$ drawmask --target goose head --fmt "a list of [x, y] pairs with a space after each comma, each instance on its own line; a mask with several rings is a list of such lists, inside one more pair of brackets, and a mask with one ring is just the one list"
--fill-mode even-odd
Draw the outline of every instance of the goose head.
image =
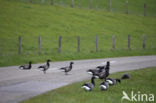
[[109, 66], [110, 66], [110, 62], [108, 60], [106, 65]]
[[51, 62], [50, 58], [49, 60], [48, 58], [47, 63]]
[[116, 79], [116, 83], [117, 82], [121, 83], [121, 80], [120, 79]]
[[32, 61], [29, 61], [29, 64], [32, 64]]

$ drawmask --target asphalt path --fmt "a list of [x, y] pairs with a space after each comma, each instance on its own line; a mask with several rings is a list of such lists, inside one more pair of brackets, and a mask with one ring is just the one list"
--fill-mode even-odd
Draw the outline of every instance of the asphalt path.
[[68, 66], [70, 62], [71, 61], [55, 62], [50, 62], [50, 68], [45, 75], [44, 73], [36, 68], [41, 65], [43, 64], [33, 64], [33, 66], [31, 70], [20, 70], [18, 66], [0, 67], [0, 103], [15, 103], [28, 99], [32, 97], [46, 92], [75, 82], [86, 80], [90, 78], [90, 74], [87, 74], [86, 70], [95, 68], [97, 66], [105, 64], [106, 61], [111, 61], [110, 72], [111, 73], [122, 71], [127, 71], [131, 70], [140, 69], [148, 67], [155, 67], [156, 65], [156, 56], [155, 55], [151, 56], [142, 56], [128, 57], [112, 58], [100, 59], [80, 60], [73, 60], [74, 64], [73, 66], [73, 70], [68, 74], [70, 75], [65, 75], [64, 72], [63, 72], [58, 69], [61, 67]]

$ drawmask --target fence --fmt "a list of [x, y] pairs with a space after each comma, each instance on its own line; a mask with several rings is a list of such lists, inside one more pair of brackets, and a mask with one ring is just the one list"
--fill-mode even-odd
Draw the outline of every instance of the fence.
[[138, 2], [140, 0], [123, 0], [125, 1], [121, 0], [20, 0], [24, 2], [37, 3], [53, 5], [68, 6], [69, 6], [73, 8], [75, 7], [84, 8], [94, 9], [103, 10], [114, 12], [124, 13], [128, 14], [132, 14], [148, 16], [156, 16], [154, 11], [152, 10], [155, 10], [155, 6], [153, 6], [152, 2], [149, 2], [147, 1], [143, 3], [144, 2], [139, 2], [141, 4], [137, 4]]
[[[126, 49], [130, 50], [137, 49], [151, 49], [156, 48], [155, 45], [151, 44], [155, 41], [155, 38], [148, 36], [144, 35], [140, 36], [140, 41], [138, 37], [137, 38], [132, 36], [129, 34], [126, 38], [126, 36], [121, 38], [121, 35], [120, 37], [113, 35], [112, 36], [112, 41], [110, 36], [109, 38], [108, 38], [96, 35], [95, 37], [87, 37], [79, 36], [69, 37], [65, 37], [59, 36], [57, 39], [52, 37], [47, 37], [43, 36], [33, 37], [32, 38], [28, 37], [24, 37], [20, 36], [17, 38], [4, 40], [0, 40], [0, 56], [4, 54], [9, 54], [11, 53], [13, 55], [17, 53], [20, 55], [23, 54], [27, 53], [30, 54], [34, 53], [35, 54], [44, 54], [49, 52], [49, 53], [53, 54], [57, 53], [70, 52], [99, 52], [110, 49], [113, 50]], [[4, 42], [7, 41], [7, 44]]]

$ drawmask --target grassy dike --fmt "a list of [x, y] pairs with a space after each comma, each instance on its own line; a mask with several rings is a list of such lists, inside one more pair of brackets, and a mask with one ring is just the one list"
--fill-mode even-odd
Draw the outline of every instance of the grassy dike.
[[[144, 55], [156, 55], [156, 29], [155, 31], [156, 23], [156, 18], [148, 16], [146, 17], [133, 15], [129, 15], [112, 12], [109, 12], [101, 10], [90, 10], [86, 8], [72, 8], [64, 6], [65, 7], [47, 5], [35, 4], [28, 3], [17, 0], [0, 0], [0, 62], [0, 66], [6, 66], [13, 65], [24, 64], [31, 60], [35, 63], [42, 62], [46, 61], [46, 59], [51, 59], [54, 61], [66, 60], [77, 59], [105, 58], [112, 57], [129, 56]], [[22, 55], [18, 56], [18, 36], [22, 36]], [[42, 52], [39, 56], [38, 51], [38, 43], [37, 39], [39, 35], [42, 37]], [[62, 35], [62, 53], [58, 55], [58, 37]], [[99, 38], [99, 53], [95, 52], [95, 38], [97, 34]], [[81, 42], [80, 53], [77, 53], [77, 36], [81, 36]], [[127, 38], [128, 34], [131, 34], [131, 50], [127, 50]], [[146, 34], [146, 48], [144, 51], [142, 48], [142, 34]], [[116, 35], [116, 50], [112, 51], [112, 35]]]

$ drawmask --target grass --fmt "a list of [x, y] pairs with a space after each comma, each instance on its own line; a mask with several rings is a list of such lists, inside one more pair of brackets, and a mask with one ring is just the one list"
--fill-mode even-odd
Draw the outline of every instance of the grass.
[[[147, 15], [150, 16], [156, 16], [155, 14], [156, 10], [155, 5], [156, 5], [156, 1], [154, 0], [128, 0], [129, 6], [129, 13], [132, 14], [139, 15], [143, 15], [144, 13], [144, 3], [148, 4], [147, 5]], [[113, 12], [122, 13], [126, 13], [126, 0], [111, 0], [111, 11]], [[93, 9], [101, 9], [107, 11], [109, 11], [109, 0], [93, 0], [92, 10]], [[75, 5], [76, 7], [85, 8], [89, 8], [90, 4], [90, 0], [75, 0]], [[72, 2], [72, 0], [54, 0], [54, 4], [57, 5], [58, 5], [69, 6], [67, 7], [71, 6]], [[46, 0], [44, 1], [46, 2], [42, 3], [41, 0], [32, 0], [33, 3], [43, 4], [50, 4], [51, 2], [51, 0]], [[29, 2], [29, 0], [22, 0], [25, 2]]]
[[[115, 78], [119, 78], [124, 73], [129, 73], [131, 77], [130, 79], [126, 80], [122, 80], [122, 83], [114, 86], [112, 86], [107, 90], [109, 91], [100, 91], [99, 86], [99, 84], [103, 81], [97, 80], [96, 81], [96, 85], [93, 91], [91, 92], [85, 92], [85, 91], [81, 89], [81, 85], [87, 81], [77, 82], [79, 83], [74, 83], [70, 85], [53, 90], [41, 95], [34, 97], [31, 99], [23, 101], [22, 103], [96, 103], [121, 103], [121, 99], [123, 95], [121, 91], [125, 91], [130, 97], [131, 91], [133, 91], [137, 94], [140, 91], [141, 94], [156, 94], [156, 87], [155, 89], [156, 83], [156, 70], [155, 72], [156, 67], [152, 67], [154, 68], [149, 68], [138, 70], [122, 72], [111, 74], [110, 77]], [[130, 101], [124, 100], [123, 103], [131, 103]], [[149, 103], [147, 102], [143, 101], [145, 102], [143, 103]], [[140, 102], [138, 103], [142, 103], [144, 102]], [[134, 101], [133, 103], [135, 103]]]
[[[81, 59], [100, 58], [112, 57], [142, 55], [152, 55], [156, 54], [156, 29], [155, 31], [156, 23], [156, 18], [150, 16], [146, 17], [134, 15], [129, 15], [109, 12], [101, 10], [91, 10], [84, 8], [79, 8], [61, 7], [56, 5], [54, 6], [48, 5], [34, 4], [23, 2], [18, 1], [20, 0], [0, 0], [0, 56], [0, 66], [17, 65], [26, 63], [31, 60], [35, 63], [40, 62], [44, 62], [45, 60], [50, 58], [54, 61], [77, 59]], [[18, 35], [22, 36], [22, 54], [20, 57], [18, 54]], [[39, 35], [42, 36], [42, 54], [38, 55], [38, 43], [37, 39]], [[58, 37], [62, 35], [62, 54], [57, 54], [58, 48]], [[142, 34], [146, 34], [147, 39], [146, 42], [146, 48], [144, 51], [142, 48]], [[95, 51], [95, 38], [97, 34], [99, 38], [99, 51], [97, 54]], [[81, 36], [81, 49], [80, 53], [77, 53], [77, 36]], [[127, 50], [127, 38], [128, 34], [131, 34], [131, 50]], [[112, 35], [116, 35], [116, 50], [112, 51]], [[156, 10], [152, 8], [151, 12], [154, 11]], [[151, 2], [155, 2], [155, 0], [151, 0]]]

